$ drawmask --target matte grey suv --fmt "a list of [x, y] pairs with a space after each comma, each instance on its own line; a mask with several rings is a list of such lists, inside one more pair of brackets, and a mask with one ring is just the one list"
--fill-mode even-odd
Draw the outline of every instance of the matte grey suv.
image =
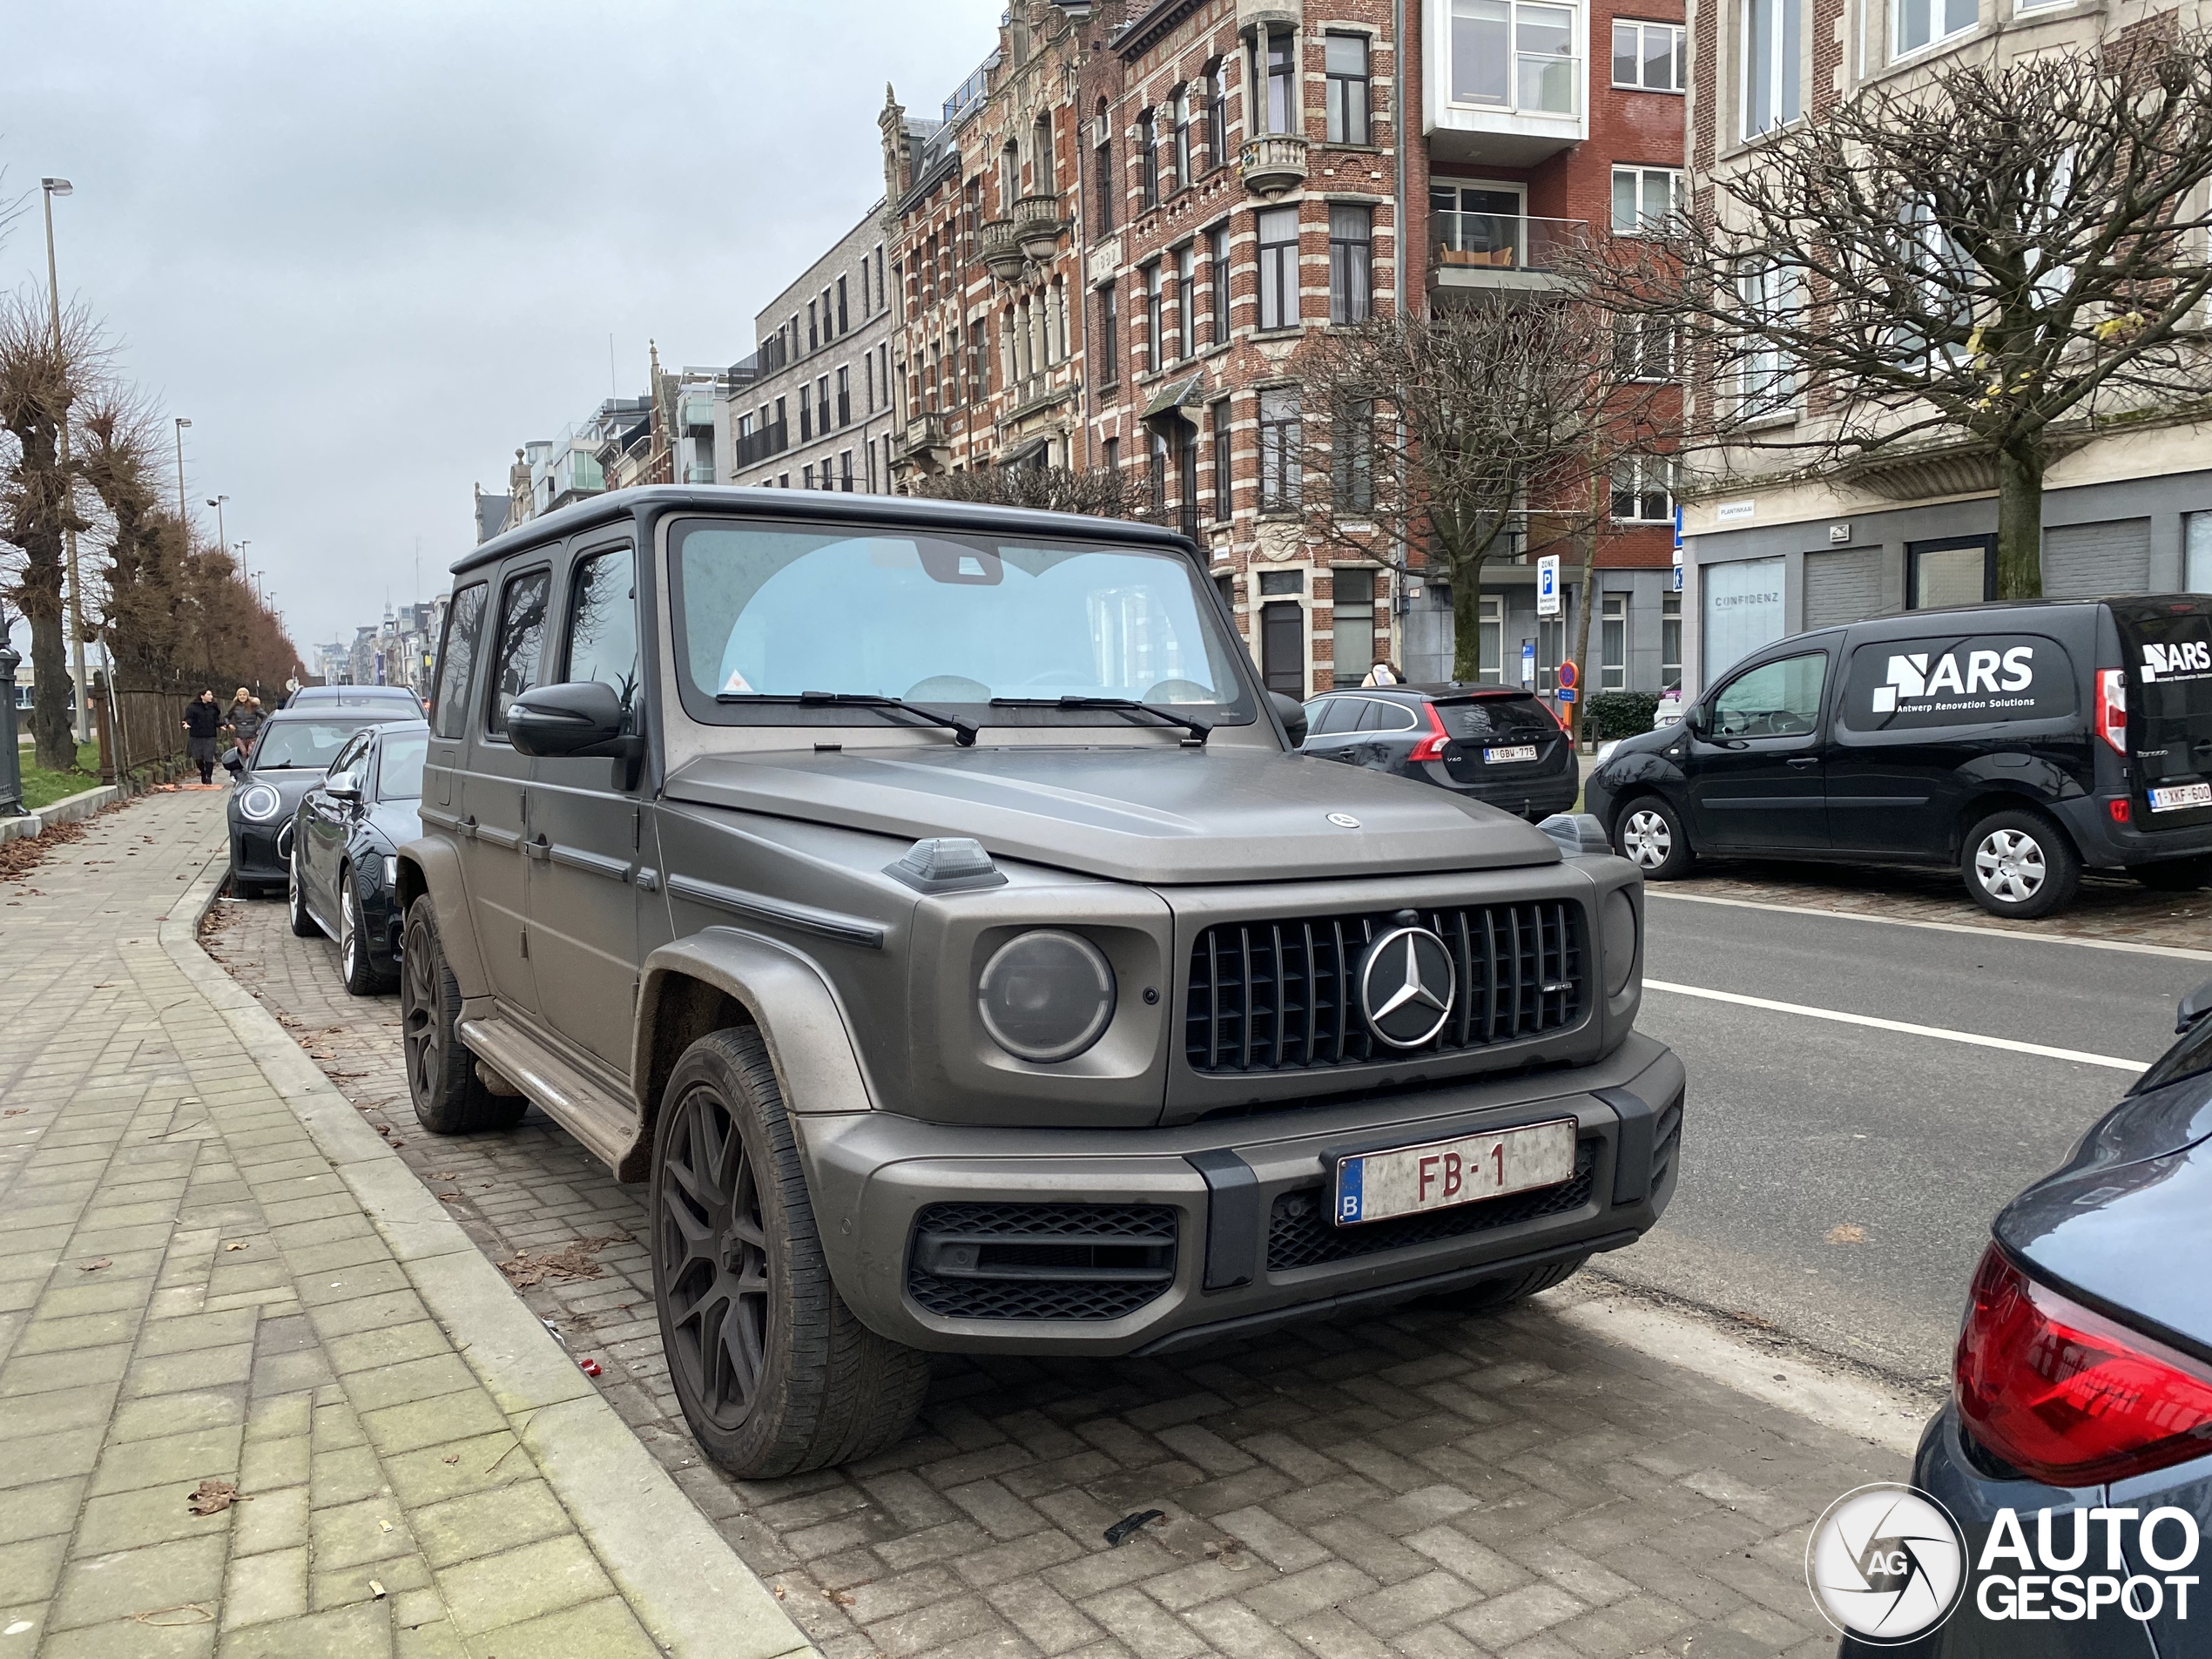
[[1631, 1029], [1640, 999], [1642, 884], [1591, 820], [1563, 840], [1449, 792], [1297, 756], [1298, 705], [1267, 696], [1192, 545], [1168, 530], [904, 499], [655, 487], [606, 495], [511, 530], [460, 563], [436, 676], [420, 840], [402, 849], [404, 1049], [415, 1106], [428, 1130], [457, 1134], [510, 1125], [534, 1103], [626, 1179], [650, 1183], [658, 1311], [678, 1396], [703, 1447], [741, 1474], [779, 1474], [863, 1455], [898, 1438], [921, 1399], [928, 1351], [1154, 1355], [1315, 1315], [1440, 1294], [1488, 1307], [1541, 1289], [1652, 1226], [1676, 1182], [1684, 1073], [1666, 1048]]

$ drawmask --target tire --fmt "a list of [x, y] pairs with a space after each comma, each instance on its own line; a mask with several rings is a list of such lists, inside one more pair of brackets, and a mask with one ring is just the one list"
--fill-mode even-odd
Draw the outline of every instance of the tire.
[[1638, 866], [1648, 880], [1672, 880], [1688, 874], [1696, 859], [1676, 808], [1659, 796], [1648, 795], [1634, 799], [1621, 813], [1615, 826], [1614, 840], [1616, 852]]
[[350, 866], [342, 866], [339, 873], [340, 914], [339, 947], [342, 977], [348, 994], [356, 996], [372, 995], [390, 988], [388, 974], [374, 961], [361, 921], [354, 873]]
[[2212, 884], [2212, 858], [2198, 857], [2163, 861], [2154, 864], [2129, 867], [2127, 873], [2141, 884], [2155, 891], [2179, 893], [2193, 892]]
[[458, 985], [443, 955], [432, 900], [427, 894], [416, 899], [408, 912], [401, 991], [402, 1050], [409, 1091], [418, 1121], [426, 1131], [442, 1135], [457, 1135], [512, 1128], [528, 1109], [524, 1098], [491, 1095], [476, 1076], [475, 1061], [457, 1032], [462, 1000]]
[[1467, 1313], [1497, 1312], [1564, 1282], [1586, 1264], [1588, 1256], [1562, 1260], [1514, 1276], [1481, 1281], [1460, 1290], [1444, 1292], [1425, 1300], [1426, 1305]]
[[655, 1131], [650, 1201], [656, 1305], [674, 1391], [695, 1439], [715, 1462], [741, 1479], [768, 1479], [832, 1466], [880, 1452], [902, 1438], [921, 1403], [930, 1375], [927, 1355], [873, 1333], [849, 1311], [831, 1279], [774, 1070], [758, 1031], [745, 1027], [701, 1037], [679, 1059], [668, 1082]]
[[322, 936], [322, 930], [307, 908], [298, 842], [296, 839], [289, 862], [287, 891], [288, 917], [291, 933], [296, 937], [314, 938]]
[[1962, 844], [1960, 873], [1969, 895], [1991, 914], [2030, 920], [2052, 914], [2069, 904], [2079, 887], [2080, 860], [2065, 834], [2049, 819], [2033, 811], [2008, 808], [1984, 818], [1969, 830]]

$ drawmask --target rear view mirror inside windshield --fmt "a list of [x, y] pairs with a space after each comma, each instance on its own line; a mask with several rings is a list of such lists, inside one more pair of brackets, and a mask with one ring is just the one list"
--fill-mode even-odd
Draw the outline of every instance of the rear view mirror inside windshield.
[[934, 538], [920, 538], [915, 544], [925, 572], [934, 582], [965, 585], [999, 585], [1004, 579], [1003, 565], [999, 554], [951, 541]]

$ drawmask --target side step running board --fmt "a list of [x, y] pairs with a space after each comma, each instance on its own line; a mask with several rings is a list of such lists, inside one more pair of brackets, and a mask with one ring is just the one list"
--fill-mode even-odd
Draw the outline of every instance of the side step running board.
[[470, 1051], [506, 1078], [611, 1169], [617, 1166], [635, 1139], [637, 1121], [632, 1103], [540, 1046], [505, 1020], [490, 1018], [461, 1022], [460, 1035]]

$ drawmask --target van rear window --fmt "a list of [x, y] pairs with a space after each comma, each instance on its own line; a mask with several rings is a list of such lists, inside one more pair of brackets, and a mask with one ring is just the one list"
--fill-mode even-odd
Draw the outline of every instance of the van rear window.
[[1448, 734], [1457, 740], [1488, 743], [1509, 742], [1518, 744], [1543, 741], [1558, 734], [1559, 728], [1536, 700], [1527, 698], [1506, 698], [1436, 705], [1438, 713]]
[[1951, 635], [1869, 642], [1855, 648], [1848, 672], [1843, 723], [1853, 732], [1911, 731], [2065, 718], [2076, 712], [2077, 702], [2072, 659], [2056, 641], [2039, 635]]
[[2121, 620], [2130, 667], [2134, 671], [2135, 754], [2150, 785], [2212, 779], [2212, 613], [2194, 610], [2178, 614], [2130, 616]]

